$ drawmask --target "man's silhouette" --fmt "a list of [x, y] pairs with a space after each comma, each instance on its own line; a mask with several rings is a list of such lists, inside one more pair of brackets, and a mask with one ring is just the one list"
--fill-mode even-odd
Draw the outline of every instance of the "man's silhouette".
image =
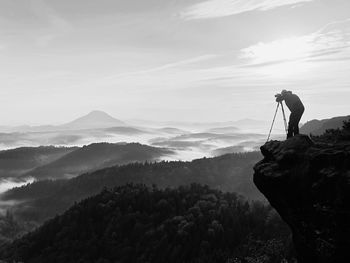
[[281, 102], [284, 100], [287, 106], [291, 112], [289, 120], [288, 129], [287, 139], [296, 135], [299, 134], [299, 122], [303, 114], [305, 109], [303, 104], [298, 96], [292, 93], [291, 91], [283, 90], [281, 93], [276, 95], [276, 100], [277, 102]]

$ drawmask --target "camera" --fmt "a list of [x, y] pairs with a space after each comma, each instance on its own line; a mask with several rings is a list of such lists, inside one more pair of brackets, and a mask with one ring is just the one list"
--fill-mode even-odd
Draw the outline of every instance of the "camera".
[[283, 101], [283, 97], [282, 94], [277, 94], [275, 95], [276, 101], [276, 102], [280, 102]]

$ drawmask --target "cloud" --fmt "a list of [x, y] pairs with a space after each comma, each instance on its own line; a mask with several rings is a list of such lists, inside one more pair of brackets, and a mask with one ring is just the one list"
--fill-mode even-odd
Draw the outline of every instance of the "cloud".
[[215, 18], [228, 16], [235, 15], [251, 11], [265, 11], [273, 9], [279, 7], [283, 6], [296, 5], [296, 4], [314, 1], [315, 0], [209, 0], [191, 6], [186, 10], [180, 14], [185, 19], [198, 19]]
[[[23, 181], [18, 181], [11, 179], [1, 179], [0, 182], [0, 194], [4, 193], [5, 192], [10, 189], [14, 188], [15, 187], [19, 187], [26, 184], [31, 183], [34, 181], [34, 178], [30, 177], [31, 178], [28, 178]], [[1, 205], [4, 205], [4, 203], [1, 203]]]
[[155, 67], [148, 69], [130, 72], [114, 75], [105, 78], [106, 80], [117, 79], [125, 77], [131, 77], [136, 75], [140, 75], [153, 73], [169, 69], [192, 64], [195, 64], [199, 62], [215, 58], [218, 55], [214, 55], [208, 54], [209, 55], [204, 55], [196, 57], [178, 61], [173, 62], [169, 63], [156, 67]]
[[308, 35], [299, 36], [281, 39], [265, 43], [261, 42], [250, 46], [241, 50], [239, 58], [246, 59], [250, 64], [247, 66], [264, 66], [276, 63], [278, 64], [286, 62], [297, 61], [316, 58], [321, 59], [342, 60], [344, 56], [349, 55], [350, 47], [350, 19], [338, 21], [328, 24], [319, 30]]
[[[105, 92], [113, 90], [114, 94], [124, 98], [129, 96], [134, 99], [140, 96], [140, 92], [144, 92], [148, 93], [168, 90], [188, 84], [188, 83], [202, 77], [197, 74], [196, 75], [197, 69], [201, 67], [201, 63], [217, 58], [220, 55], [207, 54], [191, 57], [180, 60], [176, 60], [163, 64], [138, 70], [121, 72], [103, 75], [74, 84], [70, 86], [70, 89], [87, 92], [86, 86], [98, 87], [101, 89], [105, 89]], [[91, 88], [92, 96], [95, 96], [95, 92]], [[125, 104], [128, 100], [124, 100]]]
[[41, 0], [31, 0], [31, 8], [33, 13], [38, 17], [46, 20], [50, 27], [48, 33], [39, 36], [35, 39], [39, 47], [45, 47], [53, 40], [57, 37], [72, 31], [72, 27], [70, 23], [61, 16], [52, 7], [48, 5], [48, 3]]

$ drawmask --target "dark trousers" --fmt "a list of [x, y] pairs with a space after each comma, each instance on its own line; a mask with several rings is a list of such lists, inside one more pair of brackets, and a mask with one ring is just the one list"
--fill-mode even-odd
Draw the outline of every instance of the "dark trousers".
[[299, 123], [302, 116], [304, 112], [304, 108], [300, 108], [302, 109], [298, 109], [291, 112], [289, 120], [288, 129], [287, 139], [292, 137], [298, 134], [299, 134]]

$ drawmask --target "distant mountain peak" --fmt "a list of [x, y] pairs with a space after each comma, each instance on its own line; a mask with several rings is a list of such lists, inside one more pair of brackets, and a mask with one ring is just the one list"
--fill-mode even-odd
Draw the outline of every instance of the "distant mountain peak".
[[107, 116], [113, 118], [112, 116], [105, 112], [100, 110], [94, 110], [90, 112], [86, 115], [84, 116]]
[[62, 125], [66, 128], [71, 129], [80, 129], [101, 128], [105, 128], [119, 126], [125, 126], [126, 124], [120, 120], [117, 119], [113, 117], [107, 113], [103, 111], [98, 110], [94, 110], [89, 113], [88, 114], [76, 119], [69, 123]]

